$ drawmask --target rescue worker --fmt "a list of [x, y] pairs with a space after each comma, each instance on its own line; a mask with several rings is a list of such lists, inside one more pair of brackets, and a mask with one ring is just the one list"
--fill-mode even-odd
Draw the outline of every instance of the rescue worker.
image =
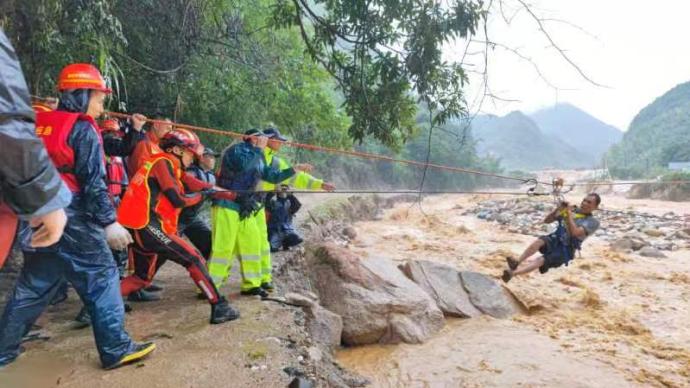
[[268, 236], [271, 247], [271, 252], [275, 252], [281, 249], [287, 250], [302, 243], [303, 239], [296, 231], [292, 223], [292, 219], [301, 207], [300, 201], [291, 193], [289, 193], [289, 186], [285, 185], [281, 185], [281, 191], [276, 195], [273, 193], [268, 194], [266, 202], [266, 211], [268, 215]]
[[[44, 247], [52, 245], [61, 238], [67, 219], [64, 209], [71, 201], [71, 193], [63, 182], [49, 157], [41, 140], [36, 137], [34, 123], [35, 116], [31, 106], [27, 86], [14, 50], [4, 33], [0, 28], [0, 143], [3, 147], [0, 153], [0, 237], [0, 266], [1, 268], [13, 244], [18, 220], [31, 221], [32, 225], [38, 228], [33, 235], [31, 243], [32, 247]], [[5, 352], [4, 346], [0, 351]]]
[[145, 139], [146, 135], [142, 130], [147, 119], [144, 115], [138, 114], [133, 114], [130, 119], [123, 123], [115, 119], [107, 119], [102, 121], [102, 125], [108, 125], [108, 129], [102, 127], [101, 129], [109, 134], [103, 137], [103, 145], [106, 156], [113, 157], [119, 157], [123, 158], [128, 157], [132, 154], [138, 144]]
[[[571, 207], [568, 202], [563, 202], [546, 216], [542, 223], [550, 223], [558, 221], [559, 225], [555, 232], [545, 236], [541, 236], [530, 245], [517, 260], [510, 257], [506, 258], [509, 269], [504, 270], [502, 277], [504, 282], [508, 282], [515, 276], [525, 274], [539, 269], [540, 273], [546, 273], [549, 269], [567, 265], [574, 257], [575, 251], [579, 250], [582, 242], [599, 228], [600, 222], [591, 214], [600, 207], [601, 197], [595, 193], [590, 193], [582, 201], [579, 208]], [[537, 251], [543, 255], [531, 258]], [[528, 263], [523, 263], [528, 259]]]
[[[115, 207], [117, 209], [128, 184], [128, 178], [124, 162], [121, 156], [115, 156], [109, 155], [106, 151], [106, 178], [108, 191]], [[114, 119], [105, 119], [100, 124], [101, 132], [104, 140], [104, 144], [111, 143], [118, 143], [124, 136], [120, 128], [119, 122]], [[124, 277], [127, 261], [127, 250], [112, 251], [121, 278]]]
[[[240, 314], [219, 293], [207, 271], [204, 259], [197, 249], [178, 235], [178, 217], [183, 208], [197, 204], [204, 198], [199, 192], [186, 196], [181, 179], [184, 167], [190, 165], [196, 156], [201, 154], [202, 146], [189, 131], [175, 130], [163, 136], [159, 143], [162, 152], [150, 157], [132, 178], [118, 211], [118, 220], [132, 231], [136, 243], [132, 248], [135, 270], [134, 274], [123, 279], [121, 283], [121, 294], [125, 296], [150, 285], [157, 271], [167, 260], [172, 260], [186, 268], [197, 287], [205, 294], [211, 305], [210, 323], [216, 324], [237, 319]], [[228, 192], [211, 193], [216, 199], [231, 200], [235, 198], [234, 193]]]
[[132, 241], [131, 236], [115, 219], [115, 211], [106, 189], [104, 158], [99, 131], [93, 118], [102, 115], [104, 98], [110, 93], [99, 71], [91, 64], [72, 64], [65, 67], [59, 74], [58, 89], [61, 94], [59, 108], [55, 111], [37, 114], [36, 132], [42, 139], [50, 157], [74, 197], [67, 210], [68, 219], [63, 237], [51, 247], [33, 249], [29, 242], [35, 232], [29, 226], [22, 228], [20, 237], [25, 260], [24, 267], [0, 321], [0, 365], [14, 360], [21, 353], [20, 342], [51, 299], [62, 280], [67, 279], [79, 295], [92, 317], [94, 335], [102, 366], [108, 370], [139, 360], [156, 349], [153, 343], [138, 344], [133, 342], [124, 328], [124, 308], [119, 292], [119, 280], [116, 267], [108, 246], [122, 250]]
[[156, 122], [153, 123], [150, 130], [146, 132], [142, 139], [136, 144], [127, 161], [127, 170], [130, 177], [134, 175], [140, 168], [143, 163], [148, 160], [151, 156], [162, 152], [158, 145], [159, 142], [165, 135], [173, 130], [172, 122], [167, 118], [159, 116], [155, 118]]
[[[207, 222], [200, 217], [200, 212], [204, 202], [200, 202], [197, 204], [183, 209], [180, 215], [180, 232], [186, 236], [202, 254], [205, 260], [209, 259], [211, 251], [211, 230]], [[215, 167], [215, 159], [216, 155], [213, 150], [205, 147], [202, 156], [187, 169], [186, 173], [203, 182], [211, 186], [215, 186], [216, 179], [213, 171]], [[190, 190], [189, 185], [184, 182], [186, 190]]]
[[[262, 246], [261, 247], [261, 260], [262, 288], [271, 293], [274, 289], [272, 279], [272, 271], [271, 248], [268, 236], [268, 228], [266, 222], [266, 213], [262, 207], [256, 214], [256, 218], [257, 226], [261, 235]], [[262, 132], [268, 138], [267, 147], [263, 149], [264, 162], [267, 166], [280, 171], [290, 168], [290, 164], [283, 158], [278, 157], [277, 154], [288, 139], [281, 135], [280, 131], [275, 127], [269, 127]], [[335, 190], [335, 185], [316, 178], [309, 174], [313, 167], [308, 164], [300, 164], [296, 166], [299, 171], [288, 179], [279, 183], [288, 185], [297, 189], [308, 190], [323, 190], [331, 192]], [[258, 185], [258, 190], [264, 192], [271, 192], [276, 190], [276, 184], [264, 180]]]
[[[253, 129], [246, 132], [242, 142], [232, 145], [224, 151], [218, 176], [217, 185], [225, 189], [239, 192], [235, 200], [214, 200], [211, 212], [212, 228], [212, 251], [209, 263], [209, 271], [217, 287], [221, 286], [227, 279], [234, 258], [240, 259], [242, 279], [241, 294], [267, 296], [266, 291], [262, 288], [261, 251], [265, 239], [267, 245], [267, 237], [260, 230], [257, 220], [257, 214], [262, 207], [259, 196], [254, 191], [260, 180], [276, 183], [282, 182], [295, 174], [295, 169], [289, 168], [280, 171], [264, 163], [263, 150], [266, 146], [268, 139], [259, 129]], [[263, 223], [265, 229], [265, 218]]]

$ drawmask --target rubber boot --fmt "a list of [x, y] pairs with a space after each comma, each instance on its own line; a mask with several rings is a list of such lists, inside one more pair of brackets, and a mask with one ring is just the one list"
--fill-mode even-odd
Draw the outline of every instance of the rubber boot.
[[261, 288], [266, 291], [266, 292], [271, 293], [275, 290], [274, 284], [271, 282], [261, 283]]
[[145, 291], [146, 290], [142, 289], [129, 294], [127, 300], [133, 302], [146, 302], [157, 301], [161, 299], [161, 296], [157, 293]]
[[211, 313], [210, 324], [219, 324], [225, 322], [234, 320], [240, 318], [240, 313], [230, 305], [224, 297], [221, 297], [216, 304], [211, 305]]
[[109, 370], [113, 369], [142, 360], [155, 350], [156, 346], [153, 342], [146, 342], [148, 343], [135, 344], [133, 349], [129, 352], [121, 357], [118, 361], [110, 365], [103, 365], [104, 369]]

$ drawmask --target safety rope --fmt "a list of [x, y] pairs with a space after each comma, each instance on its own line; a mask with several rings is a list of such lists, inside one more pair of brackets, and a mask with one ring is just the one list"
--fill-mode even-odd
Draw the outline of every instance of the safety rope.
[[[471, 174], [476, 175], [520, 182], [525, 184], [535, 181], [531, 178], [521, 178], [452, 166], [448, 166], [431, 163], [427, 163], [411, 160], [393, 158], [387, 156], [352, 150], [346, 150], [335, 148], [288, 141], [284, 141], [283, 144], [292, 147], [321, 152], [345, 155], [350, 156], [374, 160], [378, 160], [410, 165], [421, 167], [428, 167], [448, 171]], [[172, 125], [173, 127], [185, 129], [241, 139], [248, 136], [237, 132], [215, 129], [171, 122], [146, 118], [146, 122]], [[107, 114], [113, 117], [128, 119], [132, 115], [114, 112], [108, 112]], [[537, 182], [546, 185], [551, 185], [547, 182]]]
[[[479, 191], [445, 190], [432, 190], [428, 191], [408, 190], [337, 190], [329, 192], [321, 190], [288, 190], [285, 192], [292, 194], [412, 194], [416, 195], [420, 194], [441, 194], [496, 195], [516, 195], [539, 196], [547, 196], [552, 194], [548, 192], [532, 192], [528, 191], [524, 192], [504, 191]], [[266, 191], [256, 190], [213, 190], [217, 192], [232, 192], [238, 194], [253, 194], [260, 193], [264, 194], [271, 193], [281, 193], [281, 190], [270, 190]]]

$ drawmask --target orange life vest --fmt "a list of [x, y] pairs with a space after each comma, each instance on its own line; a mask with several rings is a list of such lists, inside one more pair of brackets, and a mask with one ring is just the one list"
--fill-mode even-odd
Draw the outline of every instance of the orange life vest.
[[73, 172], [75, 161], [74, 151], [68, 143], [69, 136], [75, 124], [79, 120], [88, 121], [91, 125], [92, 129], [95, 131], [102, 146], [102, 139], [96, 123], [93, 118], [84, 114], [61, 111], [57, 111], [41, 112], [36, 114], [36, 135], [42, 139], [46, 148], [48, 154], [70, 191], [76, 193], [80, 191], [80, 187]]
[[142, 229], [150, 223], [151, 205], [158, 218], [164, 232], [168, 234], [177, 234], [178, 219], [181, 209], [175, 208], [166, 196], [161, 191], [156, 198], [151, 198], [151, 192], [148, 181], [151, 170], [156, 163], [169, 163], [173, 170], [174, 176], [181, 189], [183, 190], [181, 179], [183, 172], [177, 159], [165, 153], [161, 153], [153, 156], [147, 160], [143, 164], [131, 179], [117, 213], [118, 222], [129, 229]]

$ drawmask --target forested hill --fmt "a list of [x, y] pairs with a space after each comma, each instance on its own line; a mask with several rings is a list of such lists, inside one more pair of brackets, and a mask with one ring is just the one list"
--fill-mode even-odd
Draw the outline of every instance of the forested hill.
[[631, 123], [621, 142], [612, 148], [608, 155], [608, 160], [610, 171], [614, 176], [622, 178], [634, 178], [656, 175], [672, 161], [681, 162], [690, 160], [690, 82], [686, 82], [675, 87], [641, 110]]
[[472, 123], [472, 133], [477, 142], [477, 148], [480, 155], [490, 155], [500, 158], [502, 167], [513, 170], [534, 170], [546, 168], [566, 168], [589, 167], [593, 164], [589, 156], [557, 138], [543, 133], [534, 121], [529, 117], [521, 112], [516, 111], [502, 117], [491, 115], [477, 116]]
[[530, 115], [544, 133], [556, 137], [570, 145], [589, 157], [592, 163], [598, 163], [612, 145], [618, 143], [623, 136], [623, 132], [617, 128], [607, 124], [571, 104], [561, 103], [548, 108], [542, 109]]

